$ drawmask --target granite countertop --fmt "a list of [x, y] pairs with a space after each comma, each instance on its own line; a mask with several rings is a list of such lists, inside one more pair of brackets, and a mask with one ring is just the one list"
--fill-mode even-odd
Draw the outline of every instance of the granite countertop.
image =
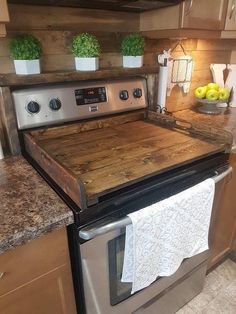
[[70, 209], [39, 175], [23, 157], [10, 157], [0, 161], [0, 219], [1, 223], [0, 234], [0, 253], [19, 245], [21, 245], [43, 234], [58, 228], [66, 226], [73, 223], [73, 214]]
[[222, 108], [222, 113], [218, 115], [212, 115], [200, 113], [195, 110], [189, 109], [184, 110], [177, 112], [173, 113], [176, 118], [180, 118], [190, 122], [195, 122], [204, 123], [210, 126], [223, 129], [232, 133], [233, 137], [233, 140], [232, 153], [236, 153], [236, 108]]

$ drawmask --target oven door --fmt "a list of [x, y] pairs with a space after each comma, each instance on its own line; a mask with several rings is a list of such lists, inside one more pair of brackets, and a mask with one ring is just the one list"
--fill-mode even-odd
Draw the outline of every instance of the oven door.
[[[107, 313], [112, 314], [148, 313], [174, 313], [174, 311], [164, 311], [161, 309], [157, 310], [156, 306], [153, 312], [149, 309], [149, 305], [157, 302], [158, 298], [176, 282], [181, 282], [188, 274], [192, 273], [192, 278], [189, 282], [189, 286], [184, 287], [178, 294], [182, 297], [182, 302], [178, 299], [179, 295], [175, 295], [175, 299], [178, 300], [178, 304], [171, 304], [171, 309], [178, 309], [201, 291], [206, 270], [207, 259], [209, 256], [209, 250], [188, 259], [185, 259], [180, 267], [172, 276], [159, 278], [152, 284], [148, 287], [131, 296], [131, 284], [121, 282], [125, 243], [125, 227], [131, 222], [128, 216], [118, 219], [110, 217], [103, 219], [80, 230], [79, 234], [80, 238], [87, 241], [80, 245], [82, 264], [86, 310], [87, 314], [103, 314]], [[216, 190], [226, 182], [225, 178], [231, 173], [232, 169], [228, 168], [226, 171], [215, 177], [216, 184]], [[199, 271], [200, 264], [202, 266]]]

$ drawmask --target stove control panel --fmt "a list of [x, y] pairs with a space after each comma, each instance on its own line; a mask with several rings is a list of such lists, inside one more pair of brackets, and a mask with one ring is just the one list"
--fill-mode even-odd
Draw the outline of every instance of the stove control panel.
[[78, 106], [83, 105], [93, 104], [105, 102], [107, 101], [106, 89], [105, 86], [99, 86], [101, 87], [84, 88], [75, 90], [75, 93], [76, 103]]
[[147, 106], [146, 91], [146, 81], [142, 78], [129, 79], [109, 81], [96, 81], [59, 84], [52, 86], [44, 86], [17, 90], [12, 92], [17, 119], [18, 129], [27, 129], [37, 127], [63, 123], [71, 121], [80, 120], [122, 112], [144, 108]]

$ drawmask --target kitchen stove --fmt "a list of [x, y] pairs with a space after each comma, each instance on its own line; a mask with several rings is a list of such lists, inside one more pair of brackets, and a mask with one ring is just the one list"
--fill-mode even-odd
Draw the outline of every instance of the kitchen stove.
[[[120, 281], [124, 249], [125, 227], [129, 222], [126, 218], [127, 213], [135, 211], [181, 191], [209, 177], [218, 177], [217, 182], [223, 185], [224, 179], [231, 171], [228, 165], [229, 152], [232, 142], [232, 137], [228, 132], [215, 130], [189, 124], [169, 116], [161, 115], [147, 110], [147, 90], [145, 78], [137, 78], [128, 80], [86, 82], [42, 87], [20, 89], [13, 92], [16, 113], [23, 154], [74, 211], [75, 224], [68, 228], [68, 232], [76, 299], [79, 313], [95, 314], [106, 313], [135, 313], [156, 314], [172, 313], [201, 290], [206, 269], [208, 250], [183, 262], [178, 271], [168, 278], [159, 278], [154, 284], [134, 295], [130, 295], [130, 285]], [[164, 295], [166, 289], [171, 292]]]

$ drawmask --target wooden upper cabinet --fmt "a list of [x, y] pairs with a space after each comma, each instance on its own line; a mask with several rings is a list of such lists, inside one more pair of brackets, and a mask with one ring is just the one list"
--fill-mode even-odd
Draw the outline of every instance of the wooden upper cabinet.
[[236, 30], [236, 0], [184, 0], [181, 4], [157, 10], [145, 12], [140, 14], [140, 30], [146, 33], [146, 36], [156, 38], [175, 38], [179, 37], [202, 38], [221, 38], [222, 34], [222, 31], [225, 31], [225, 26], [229, 31], [229, 20], [227, 23], [226, 19], [230, 19], [231, 30]]
[[229, 0], [228, 3], [227, 13], [225, 21], [225, 30], [230, 30], [228, 31], [234, 30], [235, 32], [236, 28], [236, 0]]
[[8, 9], [7, 0], [0, 0], [0, 37], [4, 37], [6, 34], [6, 30], [5, 23], [8, 22], [9, 22], [9, 14]]
[[181, 23], [180, 27], [183, 28], [197, 29], [216, 30], [223, 30], [224, 28], [226, 12], [227, 10], [228, 0], [187, 0], [182, 3], [181, 8], [181, 18], [180, 23]]
[[5, 22], [9, 22], [9, 15], [7, 3], [7, 0], [0, 0], [0, 23]]

